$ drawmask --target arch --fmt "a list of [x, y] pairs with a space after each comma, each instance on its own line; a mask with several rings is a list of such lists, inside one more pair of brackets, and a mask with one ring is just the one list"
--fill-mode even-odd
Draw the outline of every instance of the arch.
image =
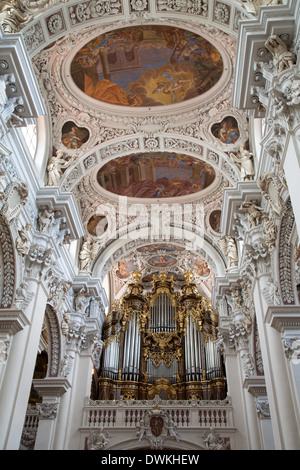
[[[196, 451], [205, 450], [206, 448], [203, 441], [203, 438], [199, 437], [198, 439], [198, 443], [191, 442], [190, 440], [188, 441], [181, 439], [175, 443], [172, 439], [166, 438], [164, 445], [164, 449], [170, 451], [187, 450], [192, 451]], [[137, 438], [130, 439], [124, 440], [115, 445], [108, 446], [105, 450], [110, 451], [122, 449], [123, 450], [141, 450], [146, 451], [147, 449], [151, 450], [146, 440], [139, 442]]]
[[[126, 226], [127, 232], [131, 238], [130, 240], [121, 237], [114, 240], [100, 250], [94, 260], [92, 268], [94, 277], [100, 277], [102, 281], [113, 265], [134, 249], [150, 243], [160, 243], [165, 242], [181, 246], [187, 249], [201, 249], [211, 258], [215, 265], [216, 269], [215, 275], [223, 276], [226, 268], [226, 262], [224, 256], [219, 247], [213, 245], [212, 241], [207, 236], [203, 236], [201, 232], [198, 234], [191, 230], [189, 226], [185, 225], [182, 229], [186, 232], [186, 237], [181, 239], [171, 239], [166, 241], [162, 240], [151, 240], [151, 238], [139, 238], [135, 228], [130, 229]], [[196, 242], [194, 246], [194, 241]]]
[[143, 152], [147, 153], [154, 150], [158, 152], [183, 152], [188, 155], [199, 159], [211, 165], [215, 170], [221, 174], [233, 185], [240, 179], [240, 172], [235, 164], [230, 159], [226, 153], [215, 149], [213, 146], [195, 138], [174, 134], [158, 133], [153, 137], [149, 138], [146, 134], [138, 133], [117, 138], [100, 144], [90, 151], [78, 158], [73, 165], [66, 170], [60, 182], [60, 187], [62, 191], [70, 192], [86, 176], [96, 169], [99, 169], [113, 159], [131, 154], [137, 154]]
[[48, 338], [49, 342], [48, 344], [49, 348], [48, 354], [49, 358], [49, 362], [47, 374], [48, 377], [57, 377], [60, 371], [61, 353], [61, 342], [60, 327], [58, 318], [52, 307], [47, 303], [45, 313], [45, 319], [47, 323], [47, 327], [49, 336]]

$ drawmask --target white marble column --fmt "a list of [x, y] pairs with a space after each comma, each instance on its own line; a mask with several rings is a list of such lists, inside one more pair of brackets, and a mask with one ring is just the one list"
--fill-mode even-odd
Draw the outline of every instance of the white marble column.
[[232, 316], [233, 320], [230, 326], [231, 346], [235, 349], [238, 359], [239, 381], [245, 413], [245, 428], [248, 444], [248, 448], [251, 450], [261, 450], [262, 448], [256, 412], [256, 407], [253, 398], [244, 386], [244, 378], [252, 373], [251, 366], [251, 357], [249, 351], [249, 338], [251, 334], [251, 326], [245, 314], [247, 312], [246, 307], [241, 305], [241, 308], [233, 312]]
[[219, 344], [224, 358], [224, 365], [225, 365], [228, 394], [233, 404], [234, 402], [233, 415], [233, 422], [236, 430], [235, 437], [235, 450], [248, 450], [249, 448], [248, 439], [244, 432], [247, 426], [247, 414], [245, 410], [242, 386], [240, 363], [238, 355], [234, 348], [229, 347], [229, 337], [228, 330], [221, 320], [221, 328], [219, 328], [220, 334]]
[[0, 448], [4, 450], [18, 450], [22, 433], [31, 386], [38, 348], [39, 340], [43, 322], [45, 309], [48, 295], [43, 283], [37, 279], [27, 279], [28, 287], [27, 292], [33, 294], [33, 298], [25, 312], [28, 324], [24, 329], [15, 334], [12, 338], [0, 392], [0, 411], [1, 421]]
[[70, 388], [70, 384], [67, 379], [59, 377], [49, 377], [42, 379], [33, 379], [33, 385], [39, 395], [43, 398], [42, 402], [36, 405], [39, 412], [39, 421], [35, 444], [35, 450], [52, 450], [57, 426], [57, 415], [59, 408], [61, 405], [61, 396]]
[[[78, 355], [76, 355], [74, 363], [74, 370], [72, 391], [71, 392], [68, 403], [68, 414], [65, 415], [66, 421], [65, 419], [66, 428], [61, 430], [65, 432], [64, 445], [64, 450], [75, 450], [79, 449], [83, 450], [83, 446], [81, 443], [81, 435], [79, 430], [82, 425], [82, 414], [77, 411], [83, 408], [86, 397], [90, 397], [92, 376], [93, 364], [90, 354], [86, 351]], [[55, 449], [59, 448], [60, 444], [57, 438]]]
[[92, 372], [94, 365], [93, 356], [94, 346], [98, 344], [93, 333], [87, 333], [84, 324], [80, 322], [80, 317], [75, 315], [69, 325], [69, 331], [67, 337], [66, 358], [69, 364], [65, 373], [67, 379], [70, 384], [70, 388], [66, 392], [61, 398], [60, 404], [57, 416], [55, 433], [52, 450], [64, 450], [79, 449], [81, 436], [79, 429], [82, 424], [81, 420], [83, 415], [77, 411], [83, 408], [86, 397], [90, 397], [91, 390]]
[[244, 388], [252, 395], [253, 402], [255, 402], [256, 410], [256, 415], [259, 428], [259, 432], [263, 450], [274, 450], [274, 442], [272, 426], [268, 399], [266, 389], [264, 376], [254, 376], [245, 378], [244, 384]]
[[[263, 293], [267, 286], [267, 281], [268, 275], [262, 275], [255, 281], [254, 290], [254, 299], [260, 340], [265, 374], [266, 385], [270, 408], [270, 412], [273, 426], [274, 444], [276, 450], [299, 450], [300, 444], [299, 426], [297, 416], [298, 411], [295, 407], [293, 396], [293, 390], [290, 385], [288, 370], [282, 342], [282, 335], [271, 323], [270, 311]], [[284, 315], [285, 307], [278, 307]]]

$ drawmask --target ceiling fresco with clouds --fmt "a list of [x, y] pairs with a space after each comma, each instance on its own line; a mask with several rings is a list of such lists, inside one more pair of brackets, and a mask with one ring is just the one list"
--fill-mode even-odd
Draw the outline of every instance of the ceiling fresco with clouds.
[[199, 35], [183, 29], [169, 26], [151, 25], [141, 25], [116, 30], [100, 35], [88, 42], [75, 56], [71, 68], [73, 80], [82, 91], [94, 99], [107, 103], [124, 106], [144, 107], [175, 104], [191, 99], [203, 94], [215, 85], [221, 77], [223, 70], [223, 62], [220, 52], [208, 41]]

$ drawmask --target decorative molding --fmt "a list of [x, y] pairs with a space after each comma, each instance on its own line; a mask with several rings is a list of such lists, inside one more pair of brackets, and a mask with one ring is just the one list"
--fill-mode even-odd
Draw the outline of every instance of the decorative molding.
[[8, 309], [13, 305], [14, 291], [15, 293], [16, 273], [14, 247], [13, 240], [9, 226], [4, 216], [0, 213], [0, 244], [1, 266], [2, 287], [1, 290], [1, 300], [0, 309]]
[[286, 305], [279, 307], [269, 307], [266, 314], [265, 321], [267, 323], [272, 327], [283, 333], [289, 332], [294, 330], [298, 330], [300, 327], [300, 306]]
[[22, 310], [16, 309], [10, 308], [12, 309], [8, 309], [0, 308], [0, 331], [9, 335], [14, 335], [23, 329], [30, 324], [27, 317]]
[[286, 205], [286, 209], [283, 215], [280, 230], [279, 236], [278, 257], [279, 275], [280, 287], [282, 298], [285, 305], [294, 305], [295, 303], [294, 289], [292, 277], [291, 265], [292, 261], [291, 238], [292, 232], [294, 225], [295, 219], [290, 200]]
[[57, 403], [44, 402], [42, 403], [38, 403], [36, 404], [36, 408], [38, 412], [38, 415], [40, 420], [44, 420], [48, 419], [52, 420], [56, 419], [58, 411], [59, 404]]
[[253, 376], [245, 378], [243, 385], [244, 388], [255, 397], [257, 398], [261, 397], [265, 397], [267, 394], [266, 388], [265, 379], [264, 377], [256, 376]]
[[258, 401], [254, 404], [256, 404], [256, 408], [258, 419], [271, 419], [269, 403], [268, 401]]
[[147, 440], [150, 445], [150, 449], [160, 450], [164, 448], [164, 444], [166, 439], [170, 439], [174, 440], [179, 441], [179, 436], [175, 424], [171, 418], [168, 412], [161, 410], [156, 409], [152, 410], [147, 410], [144, 415], [142, 419], [137, 427], [137, 436], [140, 443], [143, 439]]
[[43, 379], [33, 379], [33, 386], [37, 392], [41, 397], [54, 398], [58, 398], [62, 396], [72, 386], [66, 378], [58, 377], [47, 377]]

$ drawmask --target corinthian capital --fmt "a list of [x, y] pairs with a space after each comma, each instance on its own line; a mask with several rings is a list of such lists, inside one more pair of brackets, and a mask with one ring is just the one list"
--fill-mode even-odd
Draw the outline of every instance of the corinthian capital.
[[25, 262], [25, 270], [26, 276], [33, 277], [39, 279], [43, 277], [54, 264], [54, 260], [52, 259], [53, 251], [51, 248], [48, 249], [41, 245], [36, 244], [32, 245], [26, 257]]

